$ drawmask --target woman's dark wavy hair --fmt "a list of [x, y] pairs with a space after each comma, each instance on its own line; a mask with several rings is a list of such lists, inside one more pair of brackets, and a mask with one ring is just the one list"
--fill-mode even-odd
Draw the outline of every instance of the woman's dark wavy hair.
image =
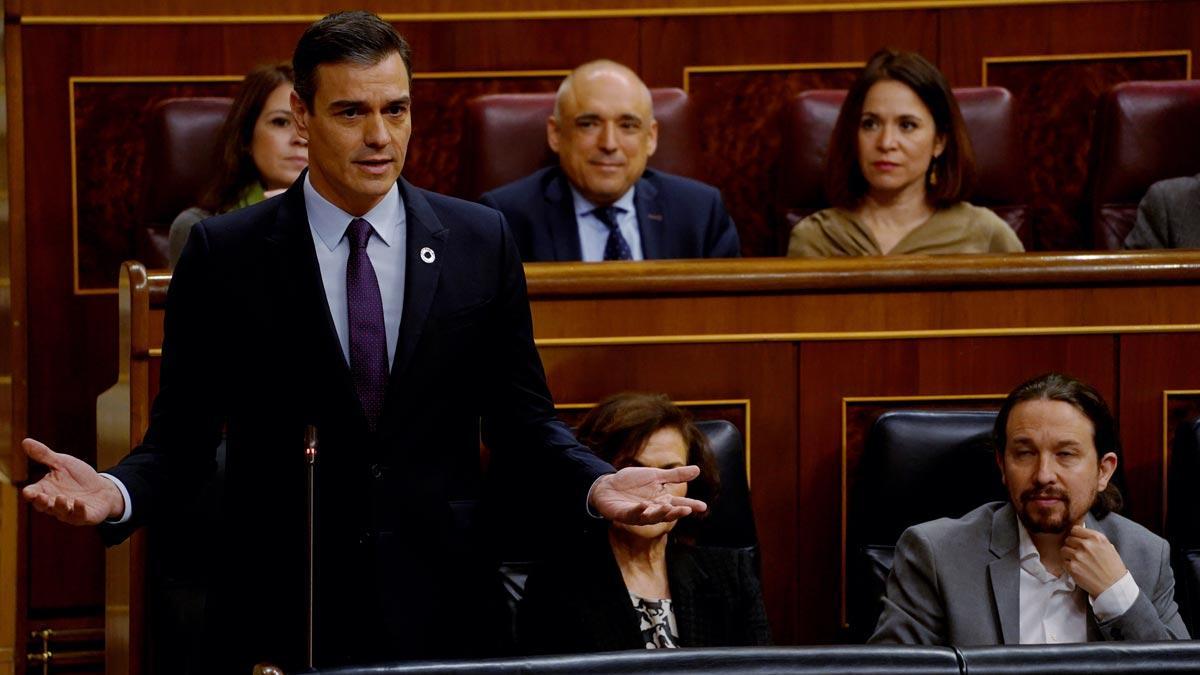
[[[1033, 400], [1061, 401], [1072, 405], [1091, 421], [1094, 430], [1093, 440], [1098, 460], [1111, 452], [1120, 458], [1122, 454], [1117, 423], [1105, 401], [1093, 387], [1074, 378], [1060, 373], [1048, 373], [1034, 378], [1020, 385], [1009, 394], [999, 411], [993, 431], [993, 438], [998, 458], [1002, 459], [1007, 443], [1007, 423], [1012, 410], [1017, 404]], [[1111, 512], [1119, 512], [1123, 505], [1123, 497], [1111, 478], [1105, 489], [1098, 494], [1090, 512], [1096, 517], [1102, 518]]]
[[[688, 483], [688, 496], [708, 503], [711, 507], [719, 492], [719, 477], [707, 438], [696, 426], [690, 413], [676, 405], [664, 394], [625, 392], [607, 398], [590, 410], [581, 421], [577, 431], [578, 440], [603, 459], [619, 469], [632, 465], [633, 459], [655, 432], [665, 428], [673, 428], [679, 431], [688, 449], [687, 463], [700, 467], [700, 476]], [[700, 519], [704, 517], [705, 513], [695, 513], [679, 521], [672, 534], [676, 539], [689, 543], [694, 542]]]
[[859, 165], [858, 132], [866, 96], [871, 87], [878, 82], [888, 80], [899, 82], [909, 87], [930, 111], [938, 135], [944, 138], [945, 146], [941, 155], [932, 161], [926, 181], [926, 200], [934, 208], [945, 208], [966, 199], [974, 187], [976, 176], [974, 153], [958, 104], [943, 74], [932, 64], [917, 53], [883, 49], [873, 55], [858, 79], [851, 87], [841, 108], [832, 134], [826, 165], [826, 195], [832, 205], [849, 209], [857, 207], [870, 188]]
[[247, 188], [262, 178], [251, 154], [255, 126], [267, 99], [281, 85], [293, 83], [293, 70], [287, 62], [256, 67], [246, 75], [227, 116], [218, 133], [217, 148], [218, 153], [217, 170], [212, 183], [199, 202], [200, 208], [213, 213], [219, 213], [234, 207], [241, 199]]

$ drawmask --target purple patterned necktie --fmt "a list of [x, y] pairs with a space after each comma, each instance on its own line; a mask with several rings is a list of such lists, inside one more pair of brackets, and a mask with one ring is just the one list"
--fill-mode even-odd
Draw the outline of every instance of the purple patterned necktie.
[[375, 270], [367, 254], [367, 245], [374, 228], [365, 219], [355, 218], [345, 232], [350, 246], [346, 276], [350, 363], [353, 382], [370, 430], [374, 431], [383, 405], [388, 372], [386, 334], [382, 298]]
[[619, 209], [613, 206], [595, 208], [593, 213], [609, 230], [609, 234], [604, 251], [603, 260], [632, 260], [632, 254], [628, 243], [621, 233], [616, 221], [616, 216]]

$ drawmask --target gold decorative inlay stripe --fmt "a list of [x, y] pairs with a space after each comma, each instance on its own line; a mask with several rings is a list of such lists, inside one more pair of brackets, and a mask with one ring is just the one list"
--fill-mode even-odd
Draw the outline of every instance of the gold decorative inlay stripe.
[[[1175, 325], [1074, 326], [1037, 328], [942, 329], [902, 331], [866, 331], [741, 334], [685, 335], [572, 338], [551, 338], [535, 339], [535, 344], [540, 348], [594, 347], [613, 346], [737, 343], [767, 342], [803, 342], [845, 340], [916, 339], [971, 337], [1010, 337], [1072, 335], [1159, 333], [1179, 333], [1200, 332], [1200, 325], [1192, 324]], [[147, 352], [151, 358], [162, 357], [161, 348], [152, 348]]]
[[1127, 59], [1138, 59], [1172, 57], [1186, 57], [1185, 79], [1192, 79], [1192, 53], [1191, 49], [1178, 50], [1109, 52], [1065, 54], [999, 56], [987, 57], [982, 58], [982, 71], [981, 80], [982, 86], [988, 86], [988, 67], [993, 64], [1018, 63], [1032, 63]]
[[540, 338], [535, 340], [538, 347], [579, 347], [602, 346], [730, 343], [893, 339], [914, 339], [960, 337], [994, 337], [1103, 334], [1120, 333], [1165, 333], [1200, 332], [1200, 324], [1156, 325], [1135, 325], [1018, 327], [1006, 328], [853, 331], [753, 333], [682, 335], [590, 337], [582, 338]]
[[810, 63], [785, 63], [701, 66], [685, 66], [683, 73], [683, 90], [690, 92], [690, 79], [692, 74], [710, 74], [752, 72], [782, 72], [824, 70], [857, 69], [864, 67], [866, 62], [814, 62]]
[[[850, 12], [878, 10], [911, 10], [1078, 4], [1116, 0], [869, 0], [857, 2], [826, 2], [749, 5], [745, 6], [680, 7], [661, 6], [617, 8], [596, 10], [550, 10], [382, 13], [381, 17], [390, 22], [426, 22], [581, 19], [630, 18], [782, 14], [805, 14], [827, 12]], [[22, 16], [19, 22], [24, 25], [198, 24], [312, 23], [323, 16], [316, 14], [248, 14], [244, 15], [64, 15]]]

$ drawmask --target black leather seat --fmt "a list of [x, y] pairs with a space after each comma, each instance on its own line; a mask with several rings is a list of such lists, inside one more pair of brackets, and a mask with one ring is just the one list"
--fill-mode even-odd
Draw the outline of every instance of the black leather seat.
[[1107, 642], [1055, 645], [1035, 645], [957, 648], [964, 674], [977, 675], [1002, 674], [1006, 675], [1054, 673], [1064, 675], [1076, 674], [1085, 675], [1156, 673], [1200, 673], [1200, 642], [1192, 641], [1143, 643]]
[[900, 675], [911, 673], [957, 675], [961, 673], [954, 649], [941, 647], [872, 646], [846, 646], [688, 649], [682, 650], [642, 650], [583, 655], [463, 661], [427, 662], [314, 670], [318, 675], [389, 675], [470, 673], [478, 675], [527, 674], [655, 673], [665, 675], [691, 673], [798, 674], [835, 673], [851, 675], [859, 673], [886, 673]]
[[171, 223], [182, 210], [196, 205], [209, 181], [217, 169], [217, 158], [213, 150], [219, 130], [230, 110], [232, 99], [220, 97], [168, 98], [155, 106], [149, 128], [141, 194], [139, 199], [135, 242], [138, 259], [151, 269], [168, 267], [168, 236]]
[[1182, 422], [1176, 430], [1169, 466], [1168, 481], [1167, 535], [1172, 548], [1172, 560], [1176, 583], [1175, 598], [1190, 633], [1194, 638], [1200, 630], [1200, 502], [1193, 492], [1200, 477], [1200, 418]]
[[847, 529], [847, 608], [851, 642], [865, 641], [873, 631], [882, 608], [881, 599], [892, 564], [896, 541], [907, 527], [941, 517], [958, 517], [986, 502], [1007, 499], [995, 462], [991, 433], [997, 413], [990, 411], [945, 411], [911, 410], [886, 412], [876, 420], [869, 432], [859, 472], [851, 487]]
[[718, 470], [720, 482], [720, 494], [707, 516], [702, 522], [697, 541], [697, 545], [745, 549], [753, 552], [757, 560], [757, 534], [752, 509], [746, 470], [746, 461], [743, 440], [740, 431], [730, 422], [723, 420], [697, 421], [696, 426], [707, 436]]

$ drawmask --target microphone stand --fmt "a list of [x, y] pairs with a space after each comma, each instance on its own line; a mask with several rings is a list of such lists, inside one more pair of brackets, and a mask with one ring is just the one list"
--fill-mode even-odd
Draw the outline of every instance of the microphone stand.
[[[306, 672], [314, 671], [314, 622], [315, 588], [315, 474], [318, 441], [315, 425], [306, 425], [304, 438], [306, 473], [307, 508], [306, 531], [306, 588], [305, 592], [306, 626], [306, 655], [305, 660]], [[279, 668], [269, 663], [258, 663], [252, 669], [252, 675], [284, 675]]]
[[307, 543], [306, 592], [306, 665], [309, 671], [314, 670], [314, 633], [315, 579], [315, 476], [318, 440], [315, 426], [309, 424], [305, 430], [305, 454], [307, 486], [307, 525], [306, 529]]

